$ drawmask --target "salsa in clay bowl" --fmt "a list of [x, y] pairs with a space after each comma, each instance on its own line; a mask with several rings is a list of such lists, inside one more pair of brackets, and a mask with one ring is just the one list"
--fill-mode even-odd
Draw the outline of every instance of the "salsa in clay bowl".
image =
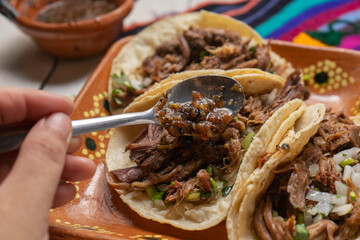
[[58, 1], [42, 0], [33, 1], [27, 0], [11, 0], [10, 3], [14, 13], [14, 21], [22, 31], [29, 35], [42, 50], [52, 55], [62, 58], [83, 58], [98, 54], [106, 50], [109, 45], [114, 42], [122, 31], [123, 20], [131, 11], [133, 4], [133, 0], [56, 0]]

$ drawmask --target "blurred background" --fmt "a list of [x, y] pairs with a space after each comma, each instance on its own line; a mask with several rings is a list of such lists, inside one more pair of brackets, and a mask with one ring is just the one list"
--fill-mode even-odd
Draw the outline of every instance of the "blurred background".
[[[310, 1], [296, 0], [224, 0], [220, 1], [190, 0], [135, 0], [133, 8], [129, 15], [124, 19], [124, 32], [117, 38], [119, 39], [125, 36], [135, 34], [152, 22], [160, 18], [173, 14], [204, 9], [228, 15], [244, 21], [256, 29], [263, 38], [275, 39], [316, 46], [330, 46], [360, 50], [360, 35], [359, 31], [360, 21], [360, 0], [314, 0]], [[39, 49], [31, 38], [26, 35], [12, 22], [0, 14], [0, 86], [13, 86], [38, 88], [68, 96], [76, 96], [105, 53], [79, 60], [66, 60], [51, 56]]]

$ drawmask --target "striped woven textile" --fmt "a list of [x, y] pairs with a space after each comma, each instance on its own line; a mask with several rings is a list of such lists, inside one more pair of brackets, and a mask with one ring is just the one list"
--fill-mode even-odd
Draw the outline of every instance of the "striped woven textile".
[[[290, 41], [303, 44], [319, 46], [335, 46], [352, 49], [360, 50], [360, 0], [313, 0], [309, 1], [301, 0], [239, 0], [230, 2], [216, 1], [218, 2], [209, 1], [201, 2], [189, 7], [184, 12], [198, 11], [202, 9], [231, 16], [245, 22], [254, 28], [262, 37]], [[120, 37], [136, 34], [148, 25], [162, 17], [173, 14], [174, 12], [169, 13], [165, 13], [160, 17], [156, 17], [149, 21], [145, 22], [131, 24], [125, 28], [125, 32]]]

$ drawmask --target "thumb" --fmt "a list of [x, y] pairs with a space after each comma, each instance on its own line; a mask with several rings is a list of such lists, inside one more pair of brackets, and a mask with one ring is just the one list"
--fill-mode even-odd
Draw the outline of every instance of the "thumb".
[[40, 221], [47, 218], [49, 209], [51, 208], [53, 200], [64, 165], [67, 150], [71, 136], [71, 122], [68, 116], [63, 113], [54, 113], [48, 117], [40, 120], [31, 130], [28, 134], [23, 143], [14, 166], [11, 172], [4, 182], [2, 187], [12, 187], [7, 192], [11, 195], [11, 199], [16, 199], [16, 204], [23, 212], [28, 214], [35, 221]]

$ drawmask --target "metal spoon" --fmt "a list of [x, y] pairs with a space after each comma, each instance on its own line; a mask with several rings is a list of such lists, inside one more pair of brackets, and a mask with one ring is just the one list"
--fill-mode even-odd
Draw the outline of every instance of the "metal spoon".
[[[207, 98], [211, 98], [216, 95], [222, 94], [225, 103], [224, 108], [228, 108], [232, 113], [232, 119], [240, 110], [244, 102], [244, 98], [245, 94], [240, 84], [235, 80], [229, 77], [214, 75], [208, 75], [204, 76], [198, 76], [183, 81], [171, 88], [169, 93], [167, 96], [167, 102], [174, 102], [183, 103], [193, 100], [192, 91], [197, 91]], [[72, 121], [73, 130], [72, 135], [76, 136], [91, 132], [122, 126], [144, 124], [155, 124], [160, 125], [155, 116], [154, 107], [144, 112], [127, 113], [104, 117]], [[2, 129], [0, 133], [0, 152], [5, 152], [19, 148], [31, 126], [14, 129]]]
[[10, 20], [12, 21], [16, 19], [18, 17], [18, 13], [12, 5], [6, 0], [0, 0], [0, 13], [2, 14]]

